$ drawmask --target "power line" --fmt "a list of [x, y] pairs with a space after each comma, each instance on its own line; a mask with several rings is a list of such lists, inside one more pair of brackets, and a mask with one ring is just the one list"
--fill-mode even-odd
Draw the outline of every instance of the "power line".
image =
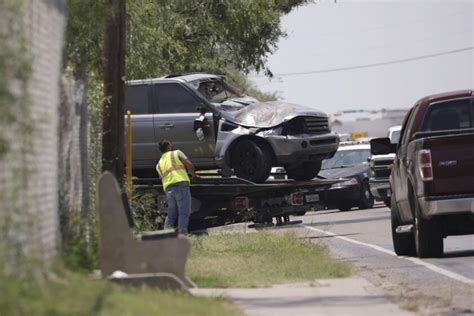
[[[414, 24], [425, 24], [432, 21], [436, 21], [439, 23], [445, 23], [450, 21], [445, 19], [446, 18], [463, 15], [470, 15], [472, 12], [461, 11], [457, 11], [459, 12], [454, 12], [450, 14], [443, 15], [432, 17], [428, 19], [414, 20], [408, 20], [402, 21], [395, 23], [386, 24], [367, 28], [359, 29], [352, 30], [352, 32], [359, 33], [363, 33], [387, 29], [397, 28], [397, 29], [409, 27]], [[324, 33], [318, 33], [311, 35], [315, 38], [336, 37], [347, 36], [347, 32], [328, 32]]]
[[337, 54], [353, 54], [358, 52], [362, 52], [370, 50], [370, 51], [389, 48], [398, 47], [401, 45], [407, 46], [411, 46], [420, 44], [424, 42], [435, 40], [440, 41], [440, 39], [448, 38], [452, 39], [453, 37], [462, 35], [466, 33], [473, 33], [472, 27], [471, 29], [467, 29], [460, 32], [452, 32], [440, 34], [434, 36], [417, 39], [413, 41], [395, 42], [382, 45], [375, 45], [371, 46], [363, 47], [363, 49], [353, 50], [355, 49], [336, 50], [320, 52], [321, 53], [308, 54], [308, 56], [327, 56]]
[[[309, 71], [288, 73], [274, 74], [274, 77], [285, 77], [302, 75], [306, 75], [323, 73], [327, 73], [359, 69], [368, 68], [372, 68], [387, 65], [419, 60], [441, 56], [446, 55], [457, 53], [474, 49], [474, 46], [472, 46], [454, 50], [436, 53], [414, 57], [402, 59], [376, 63], [345, 67], [324, 69]], [[251, 78], [262, 78], [266, 76], [261, 75], [257, 75], [255, 76], [248, 76]]]

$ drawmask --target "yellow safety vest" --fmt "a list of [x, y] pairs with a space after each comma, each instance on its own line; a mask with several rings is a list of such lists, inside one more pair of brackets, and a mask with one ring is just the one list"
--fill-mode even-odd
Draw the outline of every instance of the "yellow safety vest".
[[180, 160], [178, 156], [178, 151], [170, 151], [163, 154], [161, 158], [156, 167], [157, 171], [161, 177], [164, 190], [169, 186], [173, 184], [181, 182], [191, 183], [184, 164]]

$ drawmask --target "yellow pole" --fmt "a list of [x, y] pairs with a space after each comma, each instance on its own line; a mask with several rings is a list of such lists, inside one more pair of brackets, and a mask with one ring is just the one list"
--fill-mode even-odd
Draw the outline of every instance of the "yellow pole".
[[129, 199], [133, 198], [132, 197], [132, 139], [131, 118], [131, 112], [127, 110], [127, 136], [126, 157], [126, 162], [127, 166], [126, 171], [126, 183]]

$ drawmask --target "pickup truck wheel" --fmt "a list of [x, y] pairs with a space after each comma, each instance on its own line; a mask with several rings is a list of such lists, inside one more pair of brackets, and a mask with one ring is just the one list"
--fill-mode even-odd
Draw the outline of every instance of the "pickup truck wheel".
[[368, 209], [373, 207], [374, 203], [374, 198], [370, 191], [370, 189], [369, 184], [367, 180], [364, 180], [361, 185], [360, 190], [361, 190], [360, 195], [360, 199], [358, 203], [358, 208], [362, 210], [363, 209]]
[[313, 162], [306, 162], [295, 167], [293, 166], [286, 166], [285, 168], [287, 175], [289, 179], [293, 179], [297, 181], [307, 181], [312, 179], [316, 177], [318, 174], [321, 168], [321, 161], [317, 161]]
[[232, 166], [234, 169], [236, 176], [256, 183], [261, 183], [266, 181], [270, 174], [272, 165], [272, 157], [270, 152], [262, 146], [260, 146], [255, 142], [251, 140], [243, 140], [238, 143], [232, 151], [231, 157], [232, 161]]
[[416, 250], [417, 254], [419, 258], [440, 257], [443, 253], [443, 237], [438, 227], [437, 222], [433, 219], [424, 219], [422, 216], [419, 204], [415, 201], [415, 207], [414, 234]]
[[402, 224], [402, 223], [399, 217], [399, 213], [398, 208], [392, 194], [391, 203], [391, 227], [393, 244], [396, 255], [402, 256], [403, 255], [412, 256], [416, 255], [415, 242], [413, 233], [397, 234], [395, 229]]

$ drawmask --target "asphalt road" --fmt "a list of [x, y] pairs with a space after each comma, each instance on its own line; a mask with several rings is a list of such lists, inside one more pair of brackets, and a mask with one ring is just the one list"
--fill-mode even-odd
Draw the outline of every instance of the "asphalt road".
[[309, 212], [305, 216], [293, 218], [303, 220], [303, 225], [296, 228], [303, 237], [313, 242], [326, 244], [334, 256], [353, 265], [357, 273], [381, 288], [404, 308], [421, 312], [448, 315], [474, 315], [474, 236], [455, 236], [445, 239], [445, 253], [442, 258], [430, 259], [422, 259], [407, 257], [397, 257], [393, 251], [390, 227], [390, 210], [381, 204], [370, 210], [357, 210], [342, 212], [336, 210]]

